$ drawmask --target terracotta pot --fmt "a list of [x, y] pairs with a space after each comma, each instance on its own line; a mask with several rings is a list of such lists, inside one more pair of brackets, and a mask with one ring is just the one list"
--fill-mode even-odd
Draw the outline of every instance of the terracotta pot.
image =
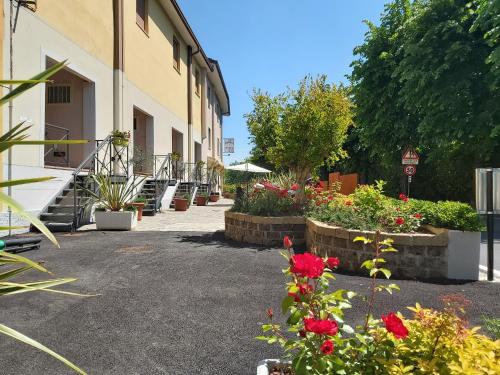
[[136, 207], [137, 211], [137, 220], [140, 221], [142, 220], [144, 205], [145, 207], [145, 203], [137, 202], [131, 202], [133, 203], [129, 203], [125, 206], [131, 206]]
[[175, 211], [186, 211], [188, 207], [188, 201], [187, 199], [177, 198], [175, 200]]
[[219, 199], [219, 195], [210, 195], [209, 200], [210, 198], [210, 202], [217, 202]]
[[204, 196], [197, 196], [196, 198], [196, 202], [197, 206], [206, 206], [207, 202], [207, 198]]

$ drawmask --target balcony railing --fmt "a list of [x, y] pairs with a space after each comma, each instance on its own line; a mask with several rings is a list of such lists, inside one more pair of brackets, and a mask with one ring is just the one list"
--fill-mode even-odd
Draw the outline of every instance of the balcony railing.
[[[44, 158], [45, 158], [47, 164], [64, 167], [70, 167], [70, 149], [69, 144], [49, 144], [45, 146]], [[68, 141], [70, 138], [70, 130], [66, 128], [47, 123], [45, 125], [45, 139], [51, 140], [62, 141]]]

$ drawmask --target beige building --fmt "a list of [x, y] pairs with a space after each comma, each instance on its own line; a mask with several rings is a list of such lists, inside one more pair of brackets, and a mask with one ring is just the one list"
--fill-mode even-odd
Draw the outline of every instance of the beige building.
[[[176, 153], [187, 166], [201, 161], [222, 164], [223, 117], [230, 114], [229, 99], [218, 61], [208, 58], [175, 0], [39, 0], [35, 1], [14, 1], [13, 66], [13, 77], [19, 79], [29, 78], [58, 62], [67, 60], [67, 66], [52, 77], [53, 83], [38, 86], [14, 101], [13, 124], [24, 122], [31, 125], [30, 139], [86, 139], [91, 141], [86, 145], [58, 146], [27, 146], [15, 148], [12, 157], [12, 178], [19, 178], [29, 176], [57, 176], [53, 181], [14, 189], [14, 198], [19, 199], [29, 211], [43, 212], [73, 177], [73, 173], [85, 159], [92, 156], [97, 146], [96, 140], [103, 140], [114, 130], [130, 132], [129, 159], [142, 155], [145, 160], [158, 160], [158, 156]], [[10, 47], [9, 40], [11, 0], [2, 0], [3, 6], [1, 65], [4, 79], [9, 78]], [[135, 171], [154, 174], [153, 164], [149, 162], [140, 166], [134, 165]], [[8, 110], [4, 107], [1, 122], [5, 131], [8, 124]], [[7, 176], [6, 161], [4, 155], [2, 175]]]

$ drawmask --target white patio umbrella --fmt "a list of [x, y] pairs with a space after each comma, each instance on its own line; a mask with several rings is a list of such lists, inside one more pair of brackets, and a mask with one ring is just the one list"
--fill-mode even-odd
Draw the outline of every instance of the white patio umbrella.
[[[225, 167], [226, 170], [231, 170], [249, 173], [271, 173], [272, 171], [247, 162], [248, 163], [246, 163]], [[249, 188], [248, 185], [249, 182], [247, 178], [247, 180], [246, 188], [248, 196], [248, 192]]]
[[246, 172], [253, 173], [271, 173], [271, 171], [267, 169], [258, 166], [250, 163], [245, 163], [241, 164], [225, 167], [225, 169], [230, 170]]

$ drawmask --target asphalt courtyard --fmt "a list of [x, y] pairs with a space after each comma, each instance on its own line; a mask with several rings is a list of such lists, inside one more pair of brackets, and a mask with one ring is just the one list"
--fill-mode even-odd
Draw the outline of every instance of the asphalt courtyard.
[[[45, 293], [29, 293], [1, 298], [0, 322], [36, 339], [73, 361], [91, 374], [255, 374], [256, 363], [261, 359], [279, 357], [280, 351], [254, 339], [260, 332], [260, 324], [265, 321], [265, 309], [272, 306], [277, 313], [284, 293], [284, 277], [281, 270], [286, 265], [278, 250], [255, 247], [225, 241], [222, 232], [100, 232], [92, 231], [60, 236], [61, 249], [57, 250], [44, 241], [40, 250], [24, 254], [37, 261], [43, 261], [56, 277], [75, 277], [79, 280], [62, 288], [100, 296], [85, 298]], [[398, 281], [402, 291], [392, 296], [380, 296], [376, 315], [397, 309], [404, 312], [417, 301], [427, 306], [440, 307], [439, 295], [461, 293], [473, 302], [469, 311], [471, 324], [479, 324], [482, 315], [500, 316], [499, 283], [479, 282], [455, 284], [408, 281]], [[49, 356], [4, 336], [0, 336], [0, 374], [71, 374], [67, 368]], [[335, 287], [365, 292], [369, 281], [365, 276], [337, 275]], [[348, 320], [360, 322], [366, 306], [359, 301], [348, 314]], [[39, 274], [31, 274], [30, 278], [39, 278]]]

